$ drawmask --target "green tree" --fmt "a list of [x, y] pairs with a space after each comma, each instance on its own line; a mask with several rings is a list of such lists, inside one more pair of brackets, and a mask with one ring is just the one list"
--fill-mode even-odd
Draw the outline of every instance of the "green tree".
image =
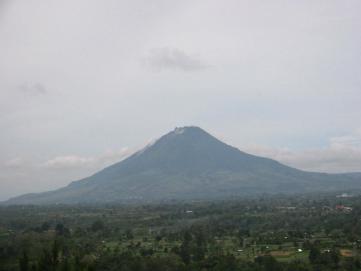
[[105, 227], [103, 221], [99, 220], [98, 220], [94, 222], [91, 227], [91, 230], [95, 232], [104, 230]]
[[130, 240], [134, 238], [134, 237], [133, 233], [131, 229], [127, 229], [125, 233], [127, 239]]
[[189, 264], [191, 260], [191, 245], [192, 237], [189, 231], [186, 231], [184, 235], [183, 241], [180, 247], [179, 254], [185, 264]]
[[319, 260], [321, 253], [319, 248], [315, 246], [312, 246], [310, 250], [309, 257], [309, 261], [313, 264], [315, 263]]
[[206, 252], [206, 240], [204, 235], [202, 231], [200, 230], [198, 230], [195, 235], [195, 241], [196, 243], [194, 253], [194, 259], [197, 261], [203, 260], [205, 256]]
[[260, 265], [267, 271], [281, 271], [282, 269], [281, 264], [277, 262], [275, 258], [269, 255], [265, 256], [260, 256], [255, 259], [255, 262]]
[[51, 262], [52, 260], [52, 265], [55, 269], [59, 262], [59, 245], [57, 240], [56, 239], [53, 243], [52, 248], [52, 257]]
[[19, 260], [19, 263], [20, 271], [28, 271], [29, 269], [29, 261], [28, 256], [26, 251], [23, 251], [23, 253]]

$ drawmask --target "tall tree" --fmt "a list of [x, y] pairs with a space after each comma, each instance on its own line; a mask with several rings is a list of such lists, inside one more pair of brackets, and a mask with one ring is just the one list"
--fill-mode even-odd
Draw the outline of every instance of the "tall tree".
[[29, 269], [29, 261], [28, 256], [26, 251], [23, 251], [23, 253], [20, 259], [19, 258], [19, 263], [20, 271], [28, 271]]

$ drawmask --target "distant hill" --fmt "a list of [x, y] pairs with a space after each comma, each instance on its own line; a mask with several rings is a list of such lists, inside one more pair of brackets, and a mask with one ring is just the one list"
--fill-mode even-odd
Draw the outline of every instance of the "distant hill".
[[306, 172], [286, 166], [274, 160], [248, 154], [222, 142], [198, 127], [182, 127], [174, 130], [163, 136], [152, 145], [147, 147], [124, 160], [106, 168], [87, 178], [74, 182], [63, 188], [53, 191], [43, 193], [22, 195], [8, 200], [4, 204], [50, 204], [63, 203], [67, 204], [82, 203], [94, 203], [165, 200], [218, 199], [256, 195], [265, 193], [272, 194], [283, 193], [324, 192], [339, 191], [356, 188], [361, 188], [361, 174], [333, 174]]

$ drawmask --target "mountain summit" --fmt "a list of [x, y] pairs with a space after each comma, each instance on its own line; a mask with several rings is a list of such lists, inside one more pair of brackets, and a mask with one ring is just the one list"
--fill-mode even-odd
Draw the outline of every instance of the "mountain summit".
[[331, 174], [307, 172], [288, 167], [274, 160], [255, 156], [241, 151], [222, 142], [197, 126], [176, 128], [151, 144], [122, 161], [110, 166], [87, 178], [74, 182], [63, 188], [53, 191], [36, 194], [29, 194], [10, 199], [6, 204], [99, 203], [113, 202], [144, 201], [199, 199], [217, 199], [255, 195], [265, 193], [274, 194], [279, 193], [322, 192], [356, 188], [361, 188], [361, 174]]

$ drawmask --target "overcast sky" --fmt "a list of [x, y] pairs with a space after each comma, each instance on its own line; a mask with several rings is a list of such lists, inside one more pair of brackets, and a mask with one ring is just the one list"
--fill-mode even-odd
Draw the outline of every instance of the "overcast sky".
[[133, 152], [177, 126], [197, 125], [228, 143], [248, 152], [273, 158], [292, 166], [303, 169], [328, 172], [361, 171], [361, 15], [361, 0], [248, 1], [156, 0], [132, 1], [104, 0], [0, 0], [0, 201], [22, 193], [45, 191], [63, 186], [74, 180], [85, 177]]

